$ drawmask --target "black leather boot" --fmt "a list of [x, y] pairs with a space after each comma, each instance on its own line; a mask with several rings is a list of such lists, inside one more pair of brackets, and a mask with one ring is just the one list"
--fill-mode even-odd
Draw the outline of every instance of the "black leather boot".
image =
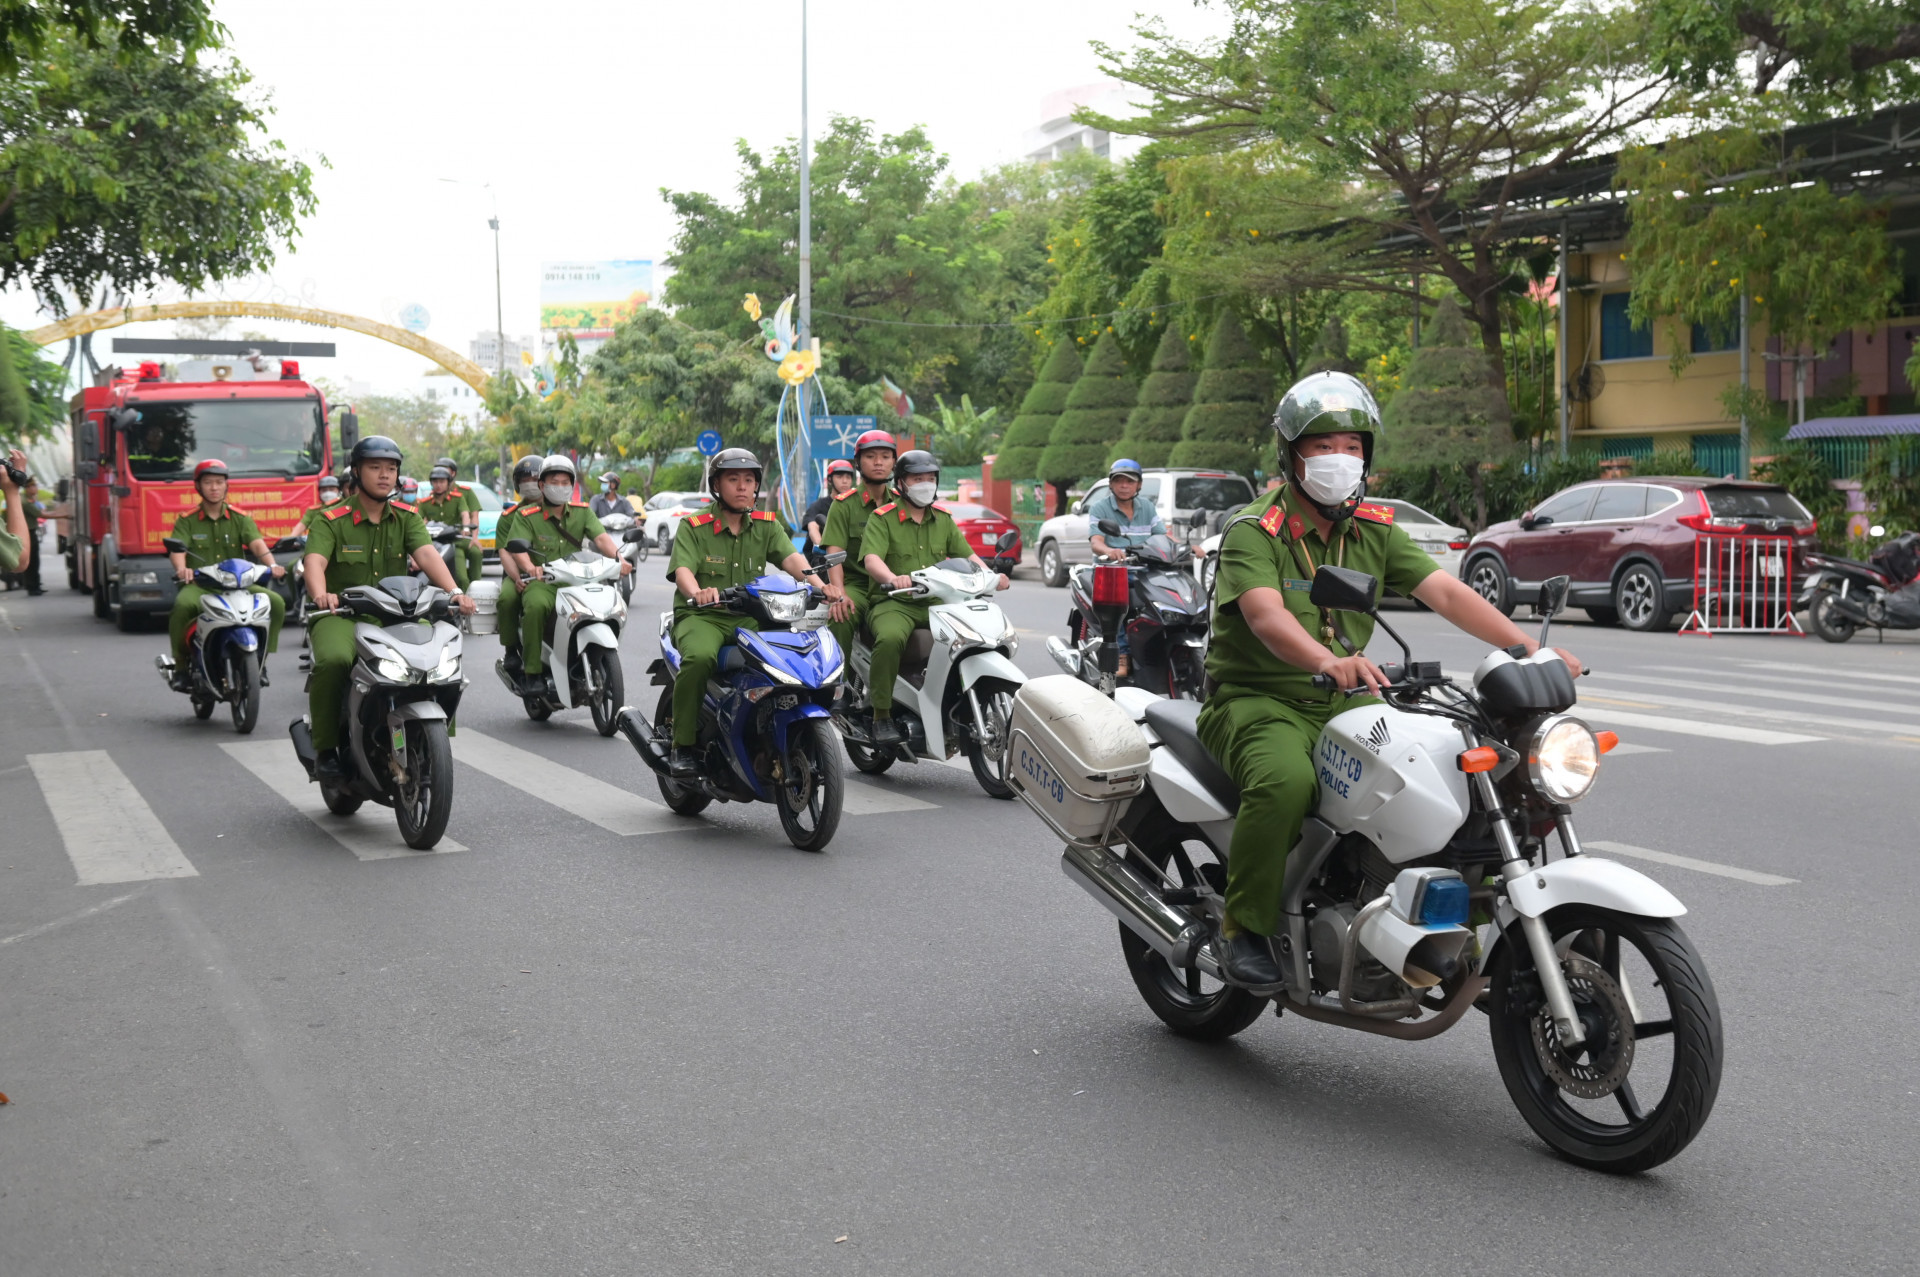
[[1273, 956], [1269, 938], [1252, 932], [1243, 931], [1221, 942], [1220, 962], [1226, 982], [1259, 993], [1277, 992], [1284, 984], [1284, 974]]
[[671, 751], [669, 759], [669, 770], [672, 776], [678, 778], [692, 778], [698, 775], [698, 765], [695, 751], [689, 747], [675, 746]]
[[904, 738], [898, 726], [890, 715], [882, 716], [876, 715], [873, 721], [872, 738], [876, 745], [885, 748], [895, 748], [903, 743]]
[[318, 752], [315, 767], [315, 776], [317, 780], [333, 782], [343, 781], [346, 777], [345, 768], [338, 749], [325, 749]]

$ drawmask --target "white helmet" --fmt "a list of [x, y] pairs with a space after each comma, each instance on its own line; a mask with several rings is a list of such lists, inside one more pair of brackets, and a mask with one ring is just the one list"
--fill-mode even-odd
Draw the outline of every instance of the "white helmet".
[[573, 480], [577, 482], [578, 474], [575, 464], [568, 455], [556, 453], [546, 457], [541, 464], [540, 477], [544, 478], [546, 474], [556, 471], [563, 471]]

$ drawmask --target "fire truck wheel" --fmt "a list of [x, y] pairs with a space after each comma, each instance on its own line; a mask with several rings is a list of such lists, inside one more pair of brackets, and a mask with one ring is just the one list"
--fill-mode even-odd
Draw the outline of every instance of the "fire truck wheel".
[[92, 587], [91, 591], [93, 615], [99, 619], [108, 619], [111, 615], [107, 592], [99, 560], [96, 555], [92, 577]]

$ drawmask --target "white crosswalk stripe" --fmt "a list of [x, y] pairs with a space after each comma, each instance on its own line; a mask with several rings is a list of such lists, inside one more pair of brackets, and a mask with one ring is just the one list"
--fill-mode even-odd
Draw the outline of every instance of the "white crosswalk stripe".
[[104, 750], [28, 755], [26, 760], [36, 778], [82, 886], [199, 876], [144, 798]]
[[1596, 728], [1633, 727], [1677, 734], [1763, 745], [1784, 745], [1817, 742], [1823, 737], [1782, 732], [1742, 725], [1714, 723], [1617, 709], [1593, 697], [1583, 697], [1577, 712]]
[[1588, 840], [1585, 845], [1591, 851], [1623, 856], [1733, 879], [1761, 886], [1779, 886], [1797, 883], [1795, 879], [1616, 842]]
[[881, 785], [855, 780], [850, 777], [845, 781], [842, 810], [844, 815], [855, 816], [904, 811], [937, 809], [938, 805], [915, 798]]
[[365, 809], [351, 816], [338, 816], [326, 808], [318, 787], [309, 781], [305, 770], [285, 740], [226, 742], [220, 748], [274, 792], [362, 861], [379, 860], [464, 851], [467, 847], [445, 836], [429, 851], [416, 851], [406, 845], [386, 808]]
[[[533, 752], [463, 726], [453, 740], [455, 759], [529, 795], [556, 806], [613, 833], [624, 836], [696, 829], [701, 826], [692, 818], [678, 816], [662, 805]], [[646, 771], [638, 759], [631, 759], [637, 775]]]

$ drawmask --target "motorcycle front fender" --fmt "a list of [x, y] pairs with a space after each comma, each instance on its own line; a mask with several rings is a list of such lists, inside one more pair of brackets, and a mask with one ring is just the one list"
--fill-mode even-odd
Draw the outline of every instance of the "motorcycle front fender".
[[617, 635], [610, 625], [604, 622], [594, 622], [581, 627], [575, 634], [573, 643], [577, 652], [590, 645], [603, 647], [617, 650], [619, 646]]
[[788, 748], [788, 737], [792, 725], [800, 720], [813, 718], [830, 719], [831, 715], [823, 706], [810, 702], [804, 702], [792, 708], [775, 712], [771, 722], [776, 753], [784, 755]]
[[1028, 676], [1022, 671], [1001, 651], [994, 649], [983, 649], [970, 652], [961, 659], [959, 666], [960, 685], [963, 692], [984, 678], [998, 678], [1018, 686], [1028, 681]]
[[385, 718], [389, 732], [399, 730], [408, 720], [446, 721], [449, 716], [442, 706], [433, 700], [418, 700], [401, 703], [390, 707]]
[[1629, 866], [1589, 854], [1558, 860], [1528, 871], [1525, 875], [1507, 885], [1508, 899], [1516, 911], [1527, 917], [1541, 917], [1553, 909], [1568, 905], [1586, 905], [1642, 917], [1667, 918], [1685, 915], [1685, 906], [1663, 886]]

